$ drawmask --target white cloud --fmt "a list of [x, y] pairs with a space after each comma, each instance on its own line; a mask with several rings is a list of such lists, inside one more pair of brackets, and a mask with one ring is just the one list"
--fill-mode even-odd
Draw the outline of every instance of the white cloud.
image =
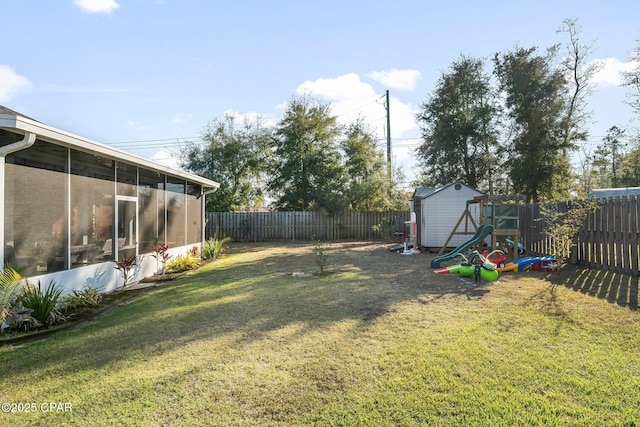
[[369, 84], [362, 82], [357, 74], [353, 73], [349, 73], [335, 78], [321, 78], [314, 81], [307, 81], [301, 84], [296, 90], [300, 94], [309, 93], [320, 96], [329, 100], [334, 101], [364, 99], [376, 96], [375, 90]]
[[14, 94], [23, 91], [29, 90], [33, 85], [27, 78], [18, 74], [10, 67], [6, 65], [0, 65], [0, 102], [5, 102], [11, 99]]
[[121, 6], [114, 0], [74, 0], [74, 4], [82, 9], [88, 13], [105, 13], [109, 14]]
[[[357, 74], [352, 73], [332, 78], [321, 78], [314, 81], [306, 81], [299, 86], [296, 91], [301, 94], [309, 94], [331, 102], [333, 114], [337, 115], [340, 121], [344, 123], [349, 123], [361, 116], [382, 138], [386, 131], [386, 110], [384, 104], [385, 100], [383, 94], [376, 93], [375, 89], [369, 83], [363, 82]], [[391, 131], [392, 137], [400, 137], [417, 135], [417, 127], [415, 119], [415, 112], [411, 106], [393, 97], [390, 97]]]
[[[298, 94], [308, 94], [330, 102], [332, 109], [332, 113], [336, 115], [341, 123], [348, 124], [360, 117], [369, 125], [375, 134], [378, 141], [378, 147], [381, 152], [386, 152], [386, 137], [387, 129], [386, 122], [385, 95], [377, 92], [371, 84], [362, 81], [357, 74], [351, 73], [333, 78], [323, 78], [302, 83], [296, 90]], [[414, 163], [413, 156], [414, 138], [418, 138], [420, 134], [415, 117], [416, 111], [410, 103], [406, 103], [395, 97], [390, 96], [390, 124], [392, 140], [392, 151], [394, 167], [400, 166], [405, 170], [405, 174], [412, 177], [411, 167]]]
[[388, 71], [374, 71], [365, 75], [365, 76], [390, 88], [407, 91], [414, 91], [416, 86], [417, 80], [421, 78], [421, 74], [419, 71], [410, 69], [404, 70], [392, 69]]
[[132, 128], [137, 131], [143, 131], [148, 129], [148, 126], [144, 125], [142, 125], [132, 120], [125, 120], [124, 125], [128, 128]]
[[113, 93], [118, 94], [126, 94], [130, 93], [139, 94], [144, 94], [149, 92], [137, 89], [123, 88], [111, 87], [89, 86], [73, 86], [51, 85], [44, 85], [39, 88], [42, 91], [54, 93], [91, 93], [100, 94], [104, 93], [109, 94]]
[[164, 149], [157, 152], [149, 158], [150, 159], [165, 166], [175, 169], [180, 169], [179, 165], [180, 161], [179, 155], [169, 150]]
[[172, 120], [172, 123], [177, 124], [183, 124], [188, 123], [190, 118], [192, 116], [184, 113], [179, 112], [174, 115], [174, 116]]
[[[265, 127], [271, 127], [276, 125], [279, 120], [268, 114], [264, 114], [256, 112], [243, 113], [229, 109], [223, 112], [223, 116], [230, 116], [234, 118], [236, 125], [242, 124], [245, 120], [250, 123], [259, 122]], [[286, 108], [283, 104], [275, 107], [282, 110]]]
[[601, 63], [602, 67], [600, 71], [594, 75], [593, 82], [604, 86], [618, 86], [622, 84], [621, 73], [633, 70], [638, 64], [634, 62], [623, 62], [615, 58], [607, 58], [593, 61], [595, 63]]

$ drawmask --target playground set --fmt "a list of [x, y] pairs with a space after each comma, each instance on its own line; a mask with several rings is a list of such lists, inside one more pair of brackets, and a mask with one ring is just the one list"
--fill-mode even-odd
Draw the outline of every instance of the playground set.
[[[431, 260], [431, 266], [437, 274], [458, 274], [462, 277], [474, 277], [474, 282], [464, 282], [469, 286], [477, 286], [483, 280], [489, 282], [496, 280], [500, 272], [519, 272], [531, 269], [546, 271], [557, 270], [556, 260], [554, 256], [517, 258], [524, 252], [524, 247], [519, 241], [519, 231], [518, 227], [520, 202], [525, 198], [521, 196], [488, 196], [484, 195], [467, 201], [467, 206], [438, 255]], [[475, 227], [475, 231], [470, 239], [446, 254], [442, 254], [453, 236], [457, 234], [471, 234], [469, 223]], [[481, 215], [479, 226], [474, 220], [469, 209], [469, 204], [479, 203]], [[460, 263], [443, 268], [441, 263], [458, 259], [462, 259]], [[486, 244], [491, 235], [491, 248], [496, 248], [490, 253], [486, 250], [479, 252]], [[511, 255], [513, 261], [506, 263], [506, 255]], [[457, 231], [464, 220], [464, 231]]]

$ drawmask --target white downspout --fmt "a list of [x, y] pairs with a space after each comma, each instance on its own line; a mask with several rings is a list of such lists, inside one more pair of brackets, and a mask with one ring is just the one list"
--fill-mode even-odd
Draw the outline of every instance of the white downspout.
[[4, 269], [5, 249], [5, 168], [5, 159], [7, 155], [31, 147], [35, 142], [36, 138], [36, 134], [28, 131], [23, 139], [0, 148], [0, 269]]
[[213, 188], [215, 189], [208, 190], [204, 192], [201, 194], [202, 198], [201, 217], [203, 222], [201, 230], [201, 243], [203, 246], [205, 241], [206, 235], [205, 237], [206, 221], [205, 223], [206, 217], [205, 218], [206, 212], [206, 195], [211, 194], [217, 191], [219, 189], [217, 188]]

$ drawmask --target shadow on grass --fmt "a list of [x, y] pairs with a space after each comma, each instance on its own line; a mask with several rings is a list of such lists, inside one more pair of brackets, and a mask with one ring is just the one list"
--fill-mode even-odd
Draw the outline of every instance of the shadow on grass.
[[154, 291], [70, 332], [65, 332], [42, 341], [0, 353], [0, 362], [3, 366], [0, 380], [8, 381], [34, 369], [71, 376], [75, 373], [115, 366], [122, 360], [134, 360], [138, 357], [155, 357], [194, 341], [207, 340], [214, 346], [217, 340], [232, 340], [239, 346], [264, 338], [268, 333], [297, 324], [297, 335], [317, 330], [345, 321], [354, 328], [365, 328], [389, 311], [394, 304], [407, 300], [424, 301], [424, 295], [439, 298], [450, 294], [481, 297], [490, 291], [483, 289], [470, 290], [456, 278], [434, 274], [428, 267], [429, 257], [424, 255], [404, 256], [387, 251], [385, 245], [349, 244], [332, 247], [329, 275], [296, 278], [291, 272], [316, 269], [311, 245], [241, 245], [231, 248], [229, 259], [215, 262], [198, 273], [160, 286]]
[[594, 270], [573, 266], [566, 266], [561, 271], [547, 275], [545, 279], [552, 283], [565, 286], [576, 291], [602, 299], [615, 304], [635, 310], [638, 310], [638, 298], [640, 277], [632, 275], [615, 272], [599, 270]]

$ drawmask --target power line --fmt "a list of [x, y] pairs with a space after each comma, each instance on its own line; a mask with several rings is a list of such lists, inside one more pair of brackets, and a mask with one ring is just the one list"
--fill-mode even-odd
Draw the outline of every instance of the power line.
[[342, 113], [340, 114], [346, 115], [350, 114], [354, 112], [362, 109], [374, 103], [377, 103], [378, 97], [375, 98], [365, 104], [362, 105], [344, 113]]
[[155, 139], [141, 140], [123, 141], [110, 143], [110, 145], [126, 144], [137, 143], [158, 142], [163, 141], [174, 141], [182, 139], [201, 139], [201, 137], [199, 136], [190, 136], [188, 137], [175, 137], [171, 138]]
[[126, 141], [108, 144], [113, 147], [124, 150], [141, 150], [148, 149], [167, 148], [174, 147], [178, 144], [183, 145], [202, 141], [202, 139], [198, 137], [194, 138], [188, 139], [174, 139], [176, 138], [136, 141]]

